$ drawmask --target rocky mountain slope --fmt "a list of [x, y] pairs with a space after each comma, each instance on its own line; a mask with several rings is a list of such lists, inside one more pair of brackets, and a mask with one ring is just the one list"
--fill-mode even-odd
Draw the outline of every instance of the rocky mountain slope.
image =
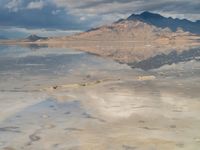
[[[117, 22], [107, 26], [103, 26], [89, 30], [89, 31], [74, 35], [69, 37], [65, 37], [58, 40], [74, 40], [95, 41], [132, 41], [137, 42], [141, 41], [150, 42], [168, 42], [173, 41], [177, 39], [182, 40], [186, 40], [193, 39], [194, 35], [191, 33], [182, 31], [180, 29], [175, 32], [172, 31], [168, 28], [159, 28], [155, 26], [149, 24], [140, 20], [122, 20], [124, 21]], [[55, 40], [54, 37], [53, 40]]]

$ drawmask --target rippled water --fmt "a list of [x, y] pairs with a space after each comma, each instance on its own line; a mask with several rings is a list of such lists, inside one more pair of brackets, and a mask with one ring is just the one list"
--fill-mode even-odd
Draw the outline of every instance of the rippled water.
[[199, 130], [200, 124], [200, 84], [200, 64], [198, 60], [193, 60], [183, 61], [177, 64], [165, 65], [159, 68], [146, 71], [139, 69], [132, 69], [124, 64], [119, 64], [111, 60], [102, 58], [82, 52], [69, 49], [59, 49], [43, 47], [43, 48], [34, 47], [30, 48], [14, 46], [0, 46], [0, 149], [7, 150], [19, 150], [23, 149], [28, 150], [45, 150], [54, 149], [56, 150], [77, 149], [123, 150], [161, 150], [177, 150], [181, 149], [190, 150], [197, 150], [200, 146], [200, 134]]

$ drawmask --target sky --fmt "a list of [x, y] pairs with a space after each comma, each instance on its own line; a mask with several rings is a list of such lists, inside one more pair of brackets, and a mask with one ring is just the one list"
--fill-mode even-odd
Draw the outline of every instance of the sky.
[[200, 0], [0, 0], [0, 37], [13, 38], [23, 37], [32, 34], [38, 34], [42, 36], [58, 36], [72, 34], [75, 32], [79, 32], [90, 29], [88, 28], [99, 26], [103, 24], [108, 24], [121, 18], [125, 18], [134, 13], [140, 13], [144, 11], [150, 11], [161, 14], [168, 17], [170, 16], [174, 18], [186, 18], [193, 21], [200, 20]]

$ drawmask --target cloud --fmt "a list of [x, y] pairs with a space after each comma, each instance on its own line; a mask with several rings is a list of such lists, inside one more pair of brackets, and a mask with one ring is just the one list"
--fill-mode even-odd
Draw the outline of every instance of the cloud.
[[59, 8], [54, 4], [50, 1], [45, 3], [41, 1], [33, 1], [35, 2], [28, 0], [23, 0], [15, 11], [11, 11], [6, 7], [1, 7], [4, 5], [0, 5], [0, 26], [12, 26], [26, 28], [39, 28], [56, 29], [73, 30], [82, 29], [86, 29], [89, 25], [90, 22], [85, 21], [81, 21], [80, 18], [72, 14], [68, 13], [68, 11], [64, 8]]
[[4, 6], [10, 10], [8, 11], [13, 11], [14, 12], [18, 11], [19, 7], [19, 6], [21, 2], [20, 0], [11, 0]]
[[166, 16], [178, 17], [185, 18], [192, 20], [200, 19], [200, 15], [196, 15], [200, 13], [200, 1], [198, 0], [161, 0], [163, 1], [157, 0], [86, 0], [82, 1], [78, 0], [52, 0], [55, 4], [57, 7], [61, 7], [67, 9], [69, 13], [80, 17], [84, 17], [86, 19], [97, 17], [98, 19], [94, 20], [96, 21], [91, 23], [94, 25], [109, 23], [110, 23], [116, 20], [120, 17], [124, 18], [129, 16], [130, 14], [135, 13], [139, 13], [145, 11], [152, 11], [158, 13], [160, 13]]
[[134, 13], [139, 13], [143, 11], [151, 11], [163, 14], [163, 15], [168, 16], [184, 18], [188, 18], [192, 20], [200, 19], [200, 0], [135, 0], [0, 0], [0, 26], [13, 26], [23, 28], [35, 29], [40, 28], [52, 29], [73, 30], [86, 30], [92, 27], [97, 26], [104, 24], [108, 24], [121, 18], [125, 18]]
[[36, 2], [30, 2], [27, 7], [27, 9], [42, 9], [44, 5], [44, 2], [43, 1], [40, 1]]

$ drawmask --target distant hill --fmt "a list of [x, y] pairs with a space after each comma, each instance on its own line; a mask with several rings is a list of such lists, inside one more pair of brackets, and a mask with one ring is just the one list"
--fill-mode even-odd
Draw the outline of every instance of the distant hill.
[[26, 40], [24, 41], [33, 42], [40, 40], [47, 40], [49, 38], [45, 37], [41, 37], [34, 34], [31, 35], [24, 39]]
[[182, 28], [183, 31], [186, 31], [197, 34], [200, 34], [200, 20], [199, 20], [195, 22], [190, 21], [186, 19], [174, 19], [170, 17], [168, 18], [162, 16], [162, 15], [146, 11], [140, 14], [133, 14], [126, 19], [127, 20], [139, 20], [146, 23], [153, 25], [157, 27], [164, 28], [169, 28], [173, 31], [175, 32], [178, 28]]

